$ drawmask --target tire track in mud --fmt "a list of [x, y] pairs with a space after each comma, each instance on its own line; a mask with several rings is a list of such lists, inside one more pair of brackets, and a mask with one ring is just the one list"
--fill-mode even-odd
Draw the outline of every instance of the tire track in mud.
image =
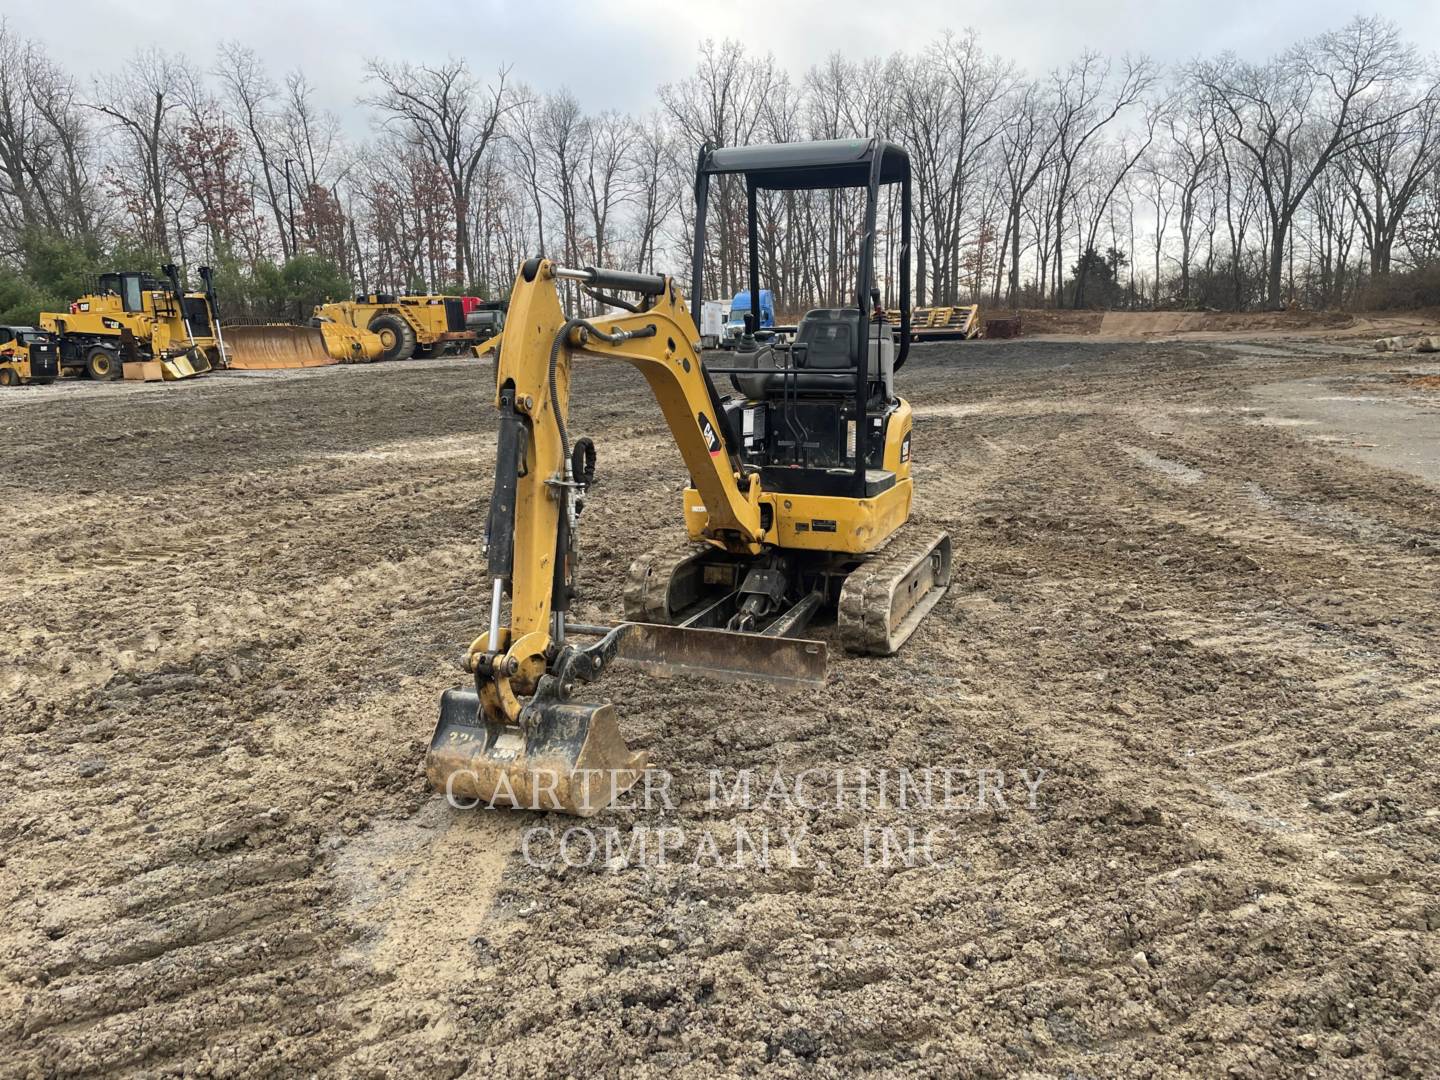
[[[455, 506], [488, 451], [466, 455], [467, 437], [379, 444], [367, 457], [301, 460], [253, 479], [222, 474], [180, 478], [150, 512], [127, 513], [135, 494], [91, 498], [77, 521], [54, 531], [55, 513], [37, 513], [47, 551], [59, 549], [69, 563], [33, 558], [40, 571], [7, 579], [27, 592], [7, 613], [32, 612], [46, 640], [23, 634], [22, 662], [54, 641], [73, 651], [79, 686], [33, 670], [0, 690], [27, 711], [15, 798], [7, 805], [6, 832], [42, 853], [62, 848], [91, 875], [51, 874], [42, 892], [22, 885], [24, 861], [7, 858], [5, 895], [26, 931], [6, 941], [0, 962], [23, 1002], [39, 999], [16, 1034], [33, 1048], [15, 1060], [57, 1074], [207, 1062], [218, 1072], [318, 1066], [361, 1045], [358, 1021], [326, 1013], [386, 982], [381, 968], [336, 966], [330, 959], [362, 936], [335, 912], [346, 885], [328, 865], [335, 850], [366, 826], [377, 804], [402, 814], [413, 797], [385, 800], [385, 789], [410, 787], [443, 669], [383, 646], [390, 624], [460, 621], [453, 605], [479, 544], [458, 530], [469, 508]], [[136, 643], [138, 656], [93, 649], [87, 610], [98, 589], [110, 593], [105, 642]], [[403, 687], [424, 673], [425, 688], [335, 697], [337, 678], [364, 687], [378, 653], [383, 681]], [[97, 552], [85, 543], [97, 513], [127, 523], [122, 543]], [[353, 730], [356, 708], [394, 716], [377, 750]], [[191, 552], [198, 546], [223, 549], [222, 557], [135, 565], [132, 552]], [[383, 766], [378, 790], [353, 779]], [[223, 425], [203, 452], [211, 454], [229, 441]], [[457, 631], [443, 650], [450, 659], [463, 644]], [[23, 530], [29, 504], [8, 509]], [[190, 520], [176, 524], [170, 508], [179, 505]], [[296, 1025], [279, 1017], [321, 1017]]]

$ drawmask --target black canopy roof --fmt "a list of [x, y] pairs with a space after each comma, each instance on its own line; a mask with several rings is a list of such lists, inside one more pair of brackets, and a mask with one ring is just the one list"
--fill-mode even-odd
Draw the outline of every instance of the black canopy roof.
[[719, 148], [708, 151], [701, 160], [700, 171], [709, 174], [747, 174], [760, 189], [781, 190], [863, 187], [868, 185], [871, 163], [876, 153], [881, 157], [879, 182], [886, 184], [906, 180], [909, 175], [909, 159], [905, 151], [895, 144], [879, 139], [840, 139], [798, 143], [764, 144], [741, 147]]

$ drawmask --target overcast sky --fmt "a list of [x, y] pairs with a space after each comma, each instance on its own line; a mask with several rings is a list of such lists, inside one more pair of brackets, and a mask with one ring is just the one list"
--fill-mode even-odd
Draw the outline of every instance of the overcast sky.
[[1440, 0], [1388, 0], [1362, 9], [1341, 0], [1022, 0], [824, 0], [679, 0], [666, 5], [649, 0], [591, 0], [585, 3], [499, 0], [382, 0], [183, 0], [5, 0], [5, 13], [19, 32], [44, 41], [52, 54], [76, 74], [110, 70], [138, 46], [153, 44], [179, 52], [208, 67], [217, 40], [235, 38], [267, 57], [275, 76], [298, 65], [314, 82], [323, 105], [339, 114], [352, 134], [363, 135], [366, 123], [353, 101], [361, 88], [363, 60], [371, 55], [422, 62], [462, 54], [482, 73], [511, 63], [515, 77], [541, 90], [569, 86], [587, 110], [645, 111], [653, 103], [655, 87], [684, 76], [701, 38], [742, 37], [759, 52], [770, 51], [795, 75], [835, 50], [853, 58], [915, 48], [942, 29], [977, 28], [986, 47], [1040, 72], [1086, 49], [1145, 52], [1164, 62], [1227, 49], [1258, 57], [1305, 34], [1340, 26], [1357, 12], [1388, 17], [1425, 51], [1440, 50]]

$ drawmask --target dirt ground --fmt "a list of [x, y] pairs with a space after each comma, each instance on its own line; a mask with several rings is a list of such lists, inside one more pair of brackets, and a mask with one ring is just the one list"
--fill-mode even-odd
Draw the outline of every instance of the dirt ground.
[[1049, 309], [1025, 309], [1020, 312], [1024, 332], [1030, 336], [1096, 337], [1105, 340], [1199, 338], [1232, 339], [1238, 336], [1263, 337], [1277, 335], [1360, 339], [1413, 333], [1422, 328], [1433, 328], [1440, 320], [1440, 312], [1359, 312], [1289, 310], [1274, 312], [1160, 311], [1144, 312]]
[[[823, 695], [610, 673], [597, 693], [616, 702], [625, 736], [673, 776], [673, 808], [616, 808], [590, 823], [624, 844], [666, 828], [681, 836], [664, 862], [546, 846], [574, 821], [526, 813], [453, 810], [424, 788], [420, 764], [442, 689], [460, 683], [459, 653], [482, 626], [486, 590], [480, 544], [493, 452], [486, 365], [452, 360], [208, 378], [169, 387], [71, 385], [14, 392], [0, 401], [4, 470], [0, 588], [0, 1075], [681, 1076], [1428, 1076], [1440, 1054], [1440, 735], [1440, 488], [1349, 452], [1354, 436], [1293, 417], [1255, 389], [1303, 380], [1412, 398], [1436, 392], [1391, 373], [1414, 360], [1286, 338], [1257, 345], [1021, 341], [919, 347], [897, 381], [915, 404], [918, 519], [952, 533], [957, 581], [916, 638], [893, 660], [835, 657]], [[683, 470], [636, 375], [582, 366], [572, 428], [598, 442], [600, 484], [582, 521], [584, 620], [618, 619], [623, 572], [634, 554], [677, 533]], [[948, 805], [846, 797], [711, 806], [707, 775], [826, 779], [860, 770], [953, 770], [960, 797]], [[732, 860], [741, 835], [790, 838], [796, 856]], [[876, 836], [932, 836], [927, 858], [877, 859]]]

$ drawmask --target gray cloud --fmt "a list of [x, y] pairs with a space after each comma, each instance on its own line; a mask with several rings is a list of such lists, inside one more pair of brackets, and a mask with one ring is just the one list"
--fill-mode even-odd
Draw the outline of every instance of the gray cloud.
[[[402, 5], [374, 0], [295, 2], [272, 0], [202, 5], [174, 0], [64, 0], [60, 3], [13, 0], [6, 15], [22, 34], [40, 39], [74, 73], [110, 71], [137, 47], [155, 43], [208, 68], [217, 41], [235, 38], [266, 57], [273, 74], [300, 67], [315, 84], [324, 105], [341, 115], [352, 137], [366, 133], [363, 111], [354, 108], [367, 55], [423, 62], [461, 54], [481, 73], [511, 64], [514, 77], [542, 90], [569, 86], [588, 110], [644, 111], [654, 104], [656, 87], [686, 75], [701, 38], [743, 37], [756, 52], [770, 51], [795, 77], [833, 51], [856, 57], [916, 49], [943, 29], [976, 28], [987, 49], [1013, 59], [1033, 72], [1042, 71], [1088, 48], [1110, 53], [1145, 52], [1167, 63], [1226, 49], [1258, 57], [1307, 34], [1339, 26], [1357, 11], [1344, 0], [1217, 0], [1211, 3], [1084, 0], [972, 0], [963, 4], [933, 0], [831, 0], [790, 4], [773, 0], [713, 0], [664, 5], [638, 0], [592, 0], [587, 3], [421, 0]], [[1388, 0], [1373, 9], [1398, 23], [1412, 41], [1440, 44], [1440, 4], [1432, 0]]]

